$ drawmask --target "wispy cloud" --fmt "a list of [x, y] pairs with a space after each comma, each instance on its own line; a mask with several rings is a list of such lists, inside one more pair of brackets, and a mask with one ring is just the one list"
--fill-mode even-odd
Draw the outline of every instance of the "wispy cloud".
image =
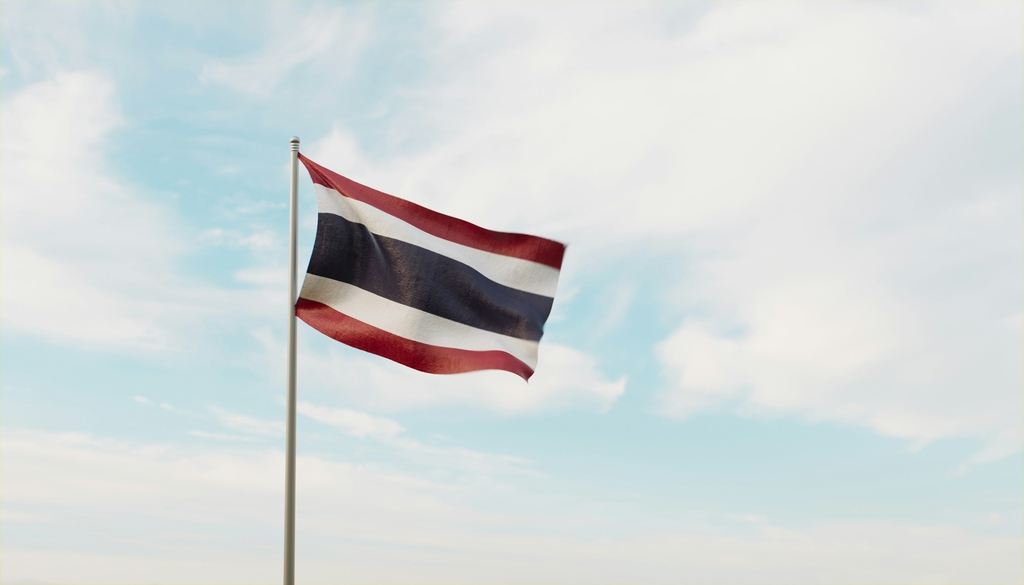
[[[927, 574], [938, 581], [1019, 582], [1022, 577], [1021, 537], [995, 537], [947, 526], [872, 522], [822, 523], [795, 530], [750, 517], [743, 535], [652, 520], [628, 521], [583, 502], [588, 520], [583, 532], [565, 528], [579, 524], [580, 502], [539, 495], [534, 504], [549, 512], [542, 514], [497, 513], [471, 506], [477, 492], [486, 491], [499, 507], [511, 503], [480, 484], [456, 489], [418, 478], [387, 473], [304, 455], [298, 461], [298, 523], [305, 539], [326, 539], [306, 549], [302, 569], [309, 579], [336, 579], [338, 554], [352, 556], [345, 569], [353, 579], [369, 582], [490, 582], [496, 573], [516, 582], [670, 582], [685, 574], [694, 580], [761, 583], [792, 582], [912, 582]], [[29, 580], [66, 583], [117, 582], [231, 583], [260, 580], [279, 567], [279, 561], [251, 551], [279, 547], [283, 457], [279, 452], [190, 454], [155, 445], [122, 443], [86, 435], [4, 432], [2, 444], [5, 513], [14, 506], [20, 514], [5, 516], [5, 533], [10, 534], [42, 516], [61, 523], [63, 535], [88, 534], [89, 548], [3, 547], [4, 581]], [[129, 554], [113, 545], [100, 555], [93, 548], [128, 540], [159, 547], [160, 553]]]
[[353, 4], [347, 5], [320, 5], [301, 10], [289, 5], [279, 5], [269, 8], [276, 13], [270, 20], [272, 29], [270, 41], [259, 53], [231, 61], [213, 61], [204, 65], [199, 77], [201, 81], [221, 84], [249, 94], [268, 96], [295, 68], [320, 58], [330, 59], [330, 74], [334, 81], [340, 81], [351, 67], [366, 42], [373, 11]]
[[[397, 421], [346, 408], [334, 408], [302, 401], [298, 403], [298, 413], [320, 423], [333, 427], [345, 435], [374, 441], [383, 448], [418, 465], [472, 474], [479, 479], [500, 475], [539, 475], [530, 468], [531, 462], [524, 457], [484, 452], [460, 447], [427, 445], [409, 436], [405, 428]], [[193, 430], [188, 433], [197, 437], [224, 440], [257, 440], [256, 437], [281, 437], [284, 433], [284, 424], [279, 421], [268, 420], [232, 412], [212, 406], [210, 410], [224, 428], [251, 435], [233, 439], [234, 435], [228, 435]]]
[[238, 431], [261, 436], [272, 437], [279, 437], [284, 435], [284, 423], [277, 421], [272, 421], [249, 416], [232, 412], [216, 407], [211, 407], [210, 410], [224, 427]]
[[336, 427], [346, 434], [359, 438], [370, 438], [387, 441], [396, 437], [405, 431], [404, 427], [395, 421], [348, 409], [323, 407], [306, 402], [298, 402], [298, 413], [299, 413], [319, 422]]
[[197, 430], [189, 430], [188, 435], [199, 438], [233, 442], [258, 442], [260, 439], [250, 436], [236, 435], [232, 435], [221, 433], [214, 433]]
[[4, 194], [2, 254], [5, 273], [1, 288], [5, 304], [4, 319], [9, 327], [49, 337], [90, 343], [160, 347], [166, 335], [159, 322], [161, 304], [127, 296], [122, 290], [140, 282], [123, 282], [136, 269], [152, 272], [142, 266], [146, 262], [164, 263], [175, 247], [157, 206], [137, 200], [106, 173], [102, 154], [104, 138], [121, 123], [112, 82], [105, 74], [94, 72], [65, 73], [29, 86], [6, 98], [2, 104], [3, 132], [0, 144], [5, 169], [0, 180]]
[[223, 291], [186, 276], [182, 260], [190, 244], [175, 213], [116, 176], [105, 160], [111, 134], [123, 123], [113, 80], [100, 70], [63, 72], [5, 95], [2, 104], [3, 130], [0, 141], [3, 163], [0, 185], [4, 195], [0, 249], [5, 276], [0, 284], [4, 306], [3, 319], [8, 331], [22, 332], [52, 341], [111, 349], [165, 349], [179, 347], [181, 329], [227, 304], [243, 311], [247, 302], [238, 294], [232, 299]]
[[522, 457], [489, 453], [455, 447], [440, 447], [424, 444], [405, 435], [405, 428], [395, 421], [348, 409], [320, 406], [301, 401], [298, 405], [298, 412], [319, 422], [333, 426], [348, 435], [360, 438], [371, 438], [404, 454], [419, 463], [433, 466], [489, 475], [494, 474], [539, 475], [528, 467], [531, 461]]

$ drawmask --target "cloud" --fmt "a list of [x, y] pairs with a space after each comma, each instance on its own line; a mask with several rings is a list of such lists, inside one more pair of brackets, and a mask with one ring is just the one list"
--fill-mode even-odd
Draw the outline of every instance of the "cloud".
[[[3, 321], [9, 332], [20, 332], [58, 342], [94, 348], [159, 350], [179, 348], [184, 328], [201, 325], [210, 316], [238, 315], [258, 305], [258, 294], [224, 291], [184, 276], [183, 264], [188, 248], [188, 230], [179, 223], [175, 213], [137, 187], [125, 183], [106, 164], [111, 133], [123, 125], [113, 81], [104, 72], [89, 70], [61, 73], [8, 94], [0, 105], [4, 121], [0, 142], [3, 165], [0, 183], [3, 193], [2, 235], [0, 239], [0, 260], [5, 268], [0, 291], [4, 306]], [[239, 244], [255, 250], [266, 244], [264, 233], [240, 238]]]
[[106, 172], [102, 157], [105, 137], [121, 123], [112, 83], [105, 75], [95, 72], [64, 73], [21, 89], [3, 101], [2, 114], [4, 122], [0, 143], [3, 161], [3, 236], [2, 241], [4, 320], [8, 326], [50, 338], [106, 345], [157, 347], [164, 345], [167, 335], [160, 321], [167, 306], [155, 299], [130, 294], [148, 286], [146, 281], [175, 251], [176, 245], [169, 235], [159, 207], [136, 198]]
[[[702, 582], [800, 583], [955, 582], [1015, 583], [1022, 578], [1021, 538], [980, 535], [961, 528], [878, 522], [823, 523], [795, 530], [760, 519], [739, 535], [697, 524], [672, 524], [663, 520], [629, 521], [600, 511], [598, 503], [538, 495], [534, 504], [551, 513], [517, 513], [508, 495], [484, 485], [454, 486], [307, 455], [298, 459], [299, 580], [336, 582], [338, 559], [345, 559], [346, 578], [367, 583], [533, 583], [559, 581], [582, 583], [653, 583]], [[281, 505], [283, 498], [283, 454], [276, 451], [187, 452], [156, 445], [125, 443], [88, 435], [7, 430], [2, 441], [5, 526], [2, 569], [5, 583], [21, 579], [68, 583], [232, 583], [261, 581], [280, 570]], [[58, 526], [63, 537], [88, 536], [88, 548], [70, 543], [45, 548], [29, 535], [45, 523]], [[501, 513], [477, 506], [486, 500]]]
[[521, 457], [488, 453], [457, 447], [441, 447], [426, 445], [405, 435], [405, 428], [395, 421], [344, 408], [334, 408], [300, 402], [298, 406], [298, 412], [316, 421], [336, 427], [345, 434], [359, 438], [371, 438], [399, 452], [418, 464], [478, 474], [477, 480], [489, 480], [489, 476], [497, 474], [539, 475], [527, 467], [531, 461]]
[[[298, 413], [320, 423], [334, 427], [346, 435], [362, 439], [373, 440], [392, 453], [400, 456], [412, 463], [434, 469], [457, 471], [464, 480], [491, 482], [496, 475], [540, 475], [529, 468], [530, 461], [522, 457], [484, 452], [458, 447], [441, 447], [425, 444], [408, 436], [404, 427], [396, 421], [349, 409], [328, 407], [303, 401], [297, 404]], [[220, 424], [226, 428], [256, 436], [281, 437], [284, 433], [284, 424], [279, 421], [273, 421], [231, 412], [215, 407], [210, 407]], [[253, 437], [238, 436], [198, 431], [189, 431], [190, 436], [220, 440], [258, 440]]]
[[269, 20], [271, 24], [270, 41], [260, 53], [231, 61], [212, 61], [204, 65], [199, 77], [201, 81], [220, 84], [242, 92], [262, 96], [269, 96], [289, 75], [294, 69], [317, 59], [329, 59], [332, 81], [341, 80], [349, 73], [367, 39], [371, 18], [369, 11], [356, 6], [340, 7], [315, 6], [299, 11], [290, 6], [282, 5], [268, 8], [273, 14]]
[[227, 428], [238, 431], [262, 436], [273, 437], [280, 437], [284, 435], [284, 423], [277, 421], [271, 421], [231, 412], [215, 407], [211, 407], [210, 410], [217, 418], [220, 423]]
[[375, 417], [366, 413], [340, 408], [332, 408], [316, 405], [306, 402], [299, 402], [297, 406], [298, 413], [322, 423], [337, 427], [346, 434], [359, 438], [369, 437], [380, 440], [387, 440], [392, 439], [406, 430], [396, 421], [384, 418]]
[[221, 433], [213, 433], [197, 430], [191, 430], [187, 433], [191, 436], [199, 438], [210, 439], [220, 441], [249, 442], [257, 442], [259, 439], [253, 437], [236, 435], [232, 435]]
[[[919, 446], [941, 437], [974, 436], [996, 441], [978, 461], [1006, 451], [1021, 425], [1021, 216], [1020, 119], [1020, 7], [1007, 5], [930, 5], [918, 11], [882, 4], [829, 4], [803, 8], [741, 2], [714, 6], [625, 4], [585, 12], [570, 4], [546, 5], [439, 5], [427, 13], [442, 39], [427, 54], [437, 75], [417, 89], [417, 110], [394, 115], [393, 130], [436, 137], [422, 148], [365, 153], [357, 137], [340, 124], [308, 149], [314, 159], [359, 181], [492, 228], [542, 233], [571, 243], [561, 284], [569, 289], [592, 283], [611, 258], [667, 254], [665, 271], [681, 274], [664, 296], [679, 326], [655, 347], [667, 383], [657, 402], [667, 416], [684, 417], [709, 408], [737, 408], [746, 415], [786, 415], [859, 424]], [[613, 323], [630, 296], [623, 294], [595, 322]]]
[[275, 232], [265, 227], [259, 226], [254, 226], [246, 232], [221, 228], [212, 228], [204, 231], [198, 235], [198, 240], [207, 243], [230, 246], [249, 250], [255, 255], [266, 255], [270, 252], [277, 252], [283, 247]]
[[[970, 462], [974, 465], [1019, 452], [1021, 445], [1021, 310], [1020, 163], [978, 164], [977, 151], [1003, 159], [1020, 148], [1020, 139], [987, 132], [992, 125], [1009, 124], [1006, 107], [1021, 95], [1020, 85], [1000, 72], [1020, 58], [1020, 31], [996, 25], [1005, 16], [998, 11], [932, 10], [919, 15], [901, 14], [872, 38], [877, 52], [862, 64], [875, 74], [860, 79], [876, 97], [844, 119], [819, 118], [820, 124], [837, 124], [828, 140], [815, 140], [819, 153], [778, 163], [793, 176], [774, 185], [757, 207], [759, 218], [737, 216], [736, 225], [714, 227], [715, 251], [692, 256], [690, 281], [676, 286], [677, 309], [690, 314], [656, 349], [669, 385], [660, 398], [664, 414], [685, 417], [709, 408], [729, 408], [748, 415], [787, 415], [865, 425], [884, 435], [907, 438], [915, 449], [939, 438], [973, 436], [990, 441]], [[805, 41], [799, 35], [778, 41], [778, 47], [799, 47]], [[981, 21], [992, 22], [992, 35], [978, 35]], [[960, 38], [956, 55], [949, 54], [949, 38]]]
[[189, 254], [202, 246], [228, 246], [244, 250], [261, 261], [281, 250], [274, 233], [255, 225], [246, 230], [212, 229], [199, 233], [183, 224], [177, 213], [143, 188], [123, 181], [107, 164], [113, 134], [124, 125], [113, 80], [101, 70], [63, 72], [3, 95], [0, 148], [3, 213], [0, 222], [0, 260], [4, 267], [0, 285], [5, 333], [24, 333], [54, 342], [111, 350], [196, 350], [196, 340], [210, 337], [195, 333], [213, 324], [224, 325], [238, 319], [262, 319], [277, 290], [263, 275], [264, 269], [238, 271], [238, 282], [262, 285], [231, 290], [198, 280], [187, 273]]

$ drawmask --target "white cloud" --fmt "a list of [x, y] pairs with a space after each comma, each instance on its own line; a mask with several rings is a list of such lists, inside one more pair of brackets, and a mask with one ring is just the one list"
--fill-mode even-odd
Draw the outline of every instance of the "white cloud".
[[0, 285], [5, 333], [21, 332], [54, 341], [104, 349], [196, 350], [208, 336], [195, 333], [219, 321], [220, 326], [235, 319], [263, 319], [268, 306], [276, 305], [278, 287], [267, 281], [264, 269], [238, 271], [238, 282], [261, 285], [228, 291], [187, 276], [186, 256], [200, 245], [225, 245], [243, 249], [262, 262], [280, 251], [282, 242], [264, 228], [251, 225], [248, 230], [214, 229], [198, 234], [180, 222], [176, 213], [143, 189], [124, 182], [107, 163], [113, 133], [123, 125], [114, 84], [103, 71], [59, 72], [52, 77], [4, 95], [0, 133], [0, 187], [3, 193], [0, 238], [0, 262], [4, 267]]
[[396, 421], [348, 409], [327, 407], [299, 401], [298, 412], [316, 421], [336, 427], [344, 433], [359, 438], [370, 438], [396, 450], [416, 463], [433, 467], [472, 473], [475, 481], [490, 481], [492, 475], [499, 474], [528, 475], [539, 475], [527, 468], [531, 461], [521, 457], [488, 453], [457, 447], [439, 447], [424, 444], [405, 435], [405, 428]]
[[187, 433], [191, 436], [199, 438], [210, 439], [220, 441], [247, 442], [256, 442], [260, 440], [251, 436], [232, 435], [221, 433], [213, 433], [197, 430], [191, 430]]
[[334, 6], [313, 6], [298, 10], [288, 5], [269, 6], [272, 15], [268, 20], [272, 28], [269, 42], [259, 54], [232, 61], [213, 61], [205, 65], [200, 74], [200, 80], [221, 84], [246, 93], [267, 96], [285, 80], [293, 69], [316, 59], [328, 59], [331, 76], [330, 82], [340, 81], [349, 73], [366, 41], [371, 19], [370, 10], [353, 5], [344, 7]]
[[1020, 428], [1015, 428], [1012, 424], [1004, 425], [1005, 430], [990, 438], [985, 447], [976, 453], [958, 470], [965, 473], [973, 466], [980, 465], [1001, 459], [1019, 452], [1024, 438]]
[[[580, 522], [578, 500], [536, 502], [555, 511], [549, 514], [493, 512], [472, 507], [482, 494], [497, 508], [510, 505], [509, 496], [483, 485], [452, 486], [306, 455], [298, 459], [298, 579], [307, 582], [338, 582], [338, 560], [344, 560], [345, 581], [375, 583], [536, 583], [540, 582], [609, 583], [748, 582], [752, 583], [1019, 582], [1022, 577], [1022, 539], [980, 535], [961, 528], [875, 522], [827, 523], [795, 530], [756, 519], [742, 536], [699, 525], [677, 525], [660, 521], [631, 522], [594, 512], [596, 501], [582, 506], [588, 511]], [[260, 582], [280, 573], [281, 509], [283, 498], [283, 455], [276, 451], [188, 453], [156, 445], [120, 443], [87, 435], [7, 431], [2, 439], [5, 538], [1, 568], [4, 582], [23, 580], [69, 583], [221, 583]], [[24, 538], [25, 529], [37, 530], [58, 528], [63, 536], [61, 547], [43, 548]], [[88, 537], [88, 548], [68, 543], [75, 534]], [[144, 551], [130, 543], [148, 543]]]
[[284, 435], [284, 423], [277, 421], [272, 421], [231, 412], [215, 407], [211, 407], [210, 410], [217, 418], [220, 423], [227, 428], [238, 431], [258, 435], [272, 437], [280, 437]]
[[102, 344], [157, 347], [165, 343], [166, 333], [160, 322], [168, 307], [154, 298], [131, 294], [150, 287], [147, 279], [159, 274], [161, 266], [177, 247], [170, 237], [158, 206], [139, 200], [108, 175], [103, 162], [104, 139], [120, 122], [112, 83], [104, 75], [94, 72], [61, 73], [54, 78], [25, 87], [2, 101], [2, 149], [3, 231], [2, 242], [4, 321], [8, 326], [52, 338]]
[[613, 330], [623, 325], [628, 311], [635, 300], [638, 289], [637, 283], [628, 281], [614, 284], [607, 291], [600, 304], [604, 309], [604, 314], [590, 337], [590, 342], [604, 337]]
[[[912, 10], [900, 5], [731, 3], [715, 6], [621, 4], [586, 11], [574, 5], [446, 4], [429, 13], [441, 39], [428, 55], [438, 75], [416, 93], [417, 111], [395, 117], [394, 127], [440, 131], [431, 145], [395, 156], [366, 155], [353, 135], [340, 125], [310, 148], [311, 157], [360, 181], [492, 228], [541, 233], [571, 242], [561, 284], [572, 289], [614, 255], [674, 252], [687, 277], [675, 284], [672, 312], [688, 316], [656, 349], [670, 384], [661, 397], [664, 413], [679, 417], [724, 404], [740, 404], [740, 412], [853, 422], [921, 444], [942, 437], [971, 435], [995, 441], [976, 461], [1006, 454], [1021, 425], [1021, 176], [1018, 132], [991, 133], [1019, 123], [1021, 37], [1019, 4], [928, 4]], [[617, 307], [611, 303], [605, 320], [613, 324]]]
[[373, 416], [362, 412], [340, 408], [332, 408], [316, 405], [306, 402], [299, 402], [297, 406], [298, 413], [322, 423], [337, 427], [346, 434], [359, 438], [371, 437], [380, 440], [392, 439], [406, 430], [394, 420]]
[[[95, 347], [127, 349], [179, 349], [183, 327], [200, 324], [201, 317], [232, 315], [251, 310], [259, 302], [258, 294], [231, 293], [195, 282], [182, 274], [182, 261], [187, 250], [188, 231], [177, 222], [175, 212], [119, 178], [106, 162], [111, 133], [122, 125], [114, 84], [104, 72], [92, 71], [63, 72], [5, 95], [0, 114], [5, 122], [0, 130], [0, 187], [3, 191], [0, 249], [3, 274], [0, 287], [6, 331], [20, 331], [52, 341]], [[258, 232], [240, 239], [239, 244], [258, 251], [268, 237]]]
[[255, 255], [266, 255], [270, 252], [278, 252], [284, 247], [275, 232], [263, 226], [254, 226], [246, 232], [221, 228], [212, 228], [204, 231], [198, 235], [197, 239], [202, 242], [248, 249]]
[[[457, 472], [464, 481], [492, 482], [496, 475], [539, 475], [529, 468], [530, 461], [522, 457], [477, 451], [460, 447], [441, 447], [425, 444], [408, 436], [404, 427], [396, 421], [349, 409], [328, 407], [303, 401], [297, 404], [298, 413], [320, 423], [334, 427], [346, 435], [375, 441], [385, 448], [413, 463], [434, 469]], [[279, 437], [284, 435], [284, 424], [279, 421], [274, 421], [231, 412], [215, 407], [209, 408], [225, 428], [253, 435]], [[189, 431], [190, 436], [221, 440], [256, 440], [252, 438], [197, 431]]]

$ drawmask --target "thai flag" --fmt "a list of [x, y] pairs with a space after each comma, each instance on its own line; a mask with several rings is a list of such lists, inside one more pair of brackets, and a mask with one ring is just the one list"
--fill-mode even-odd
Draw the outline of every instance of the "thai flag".
[[313, 328], [341, 342], [425, 372], [447, 374], [487, 369], [507, 370], [527, 379], [534, 373], [543, 326], [551, 310], [565, 247], [562, 243], [528, 235], [490, 231], [356, 183], [321, 166], [299, 154], [316, 188], [319, 215], [315, 244], [296, 308], [296, 315]]

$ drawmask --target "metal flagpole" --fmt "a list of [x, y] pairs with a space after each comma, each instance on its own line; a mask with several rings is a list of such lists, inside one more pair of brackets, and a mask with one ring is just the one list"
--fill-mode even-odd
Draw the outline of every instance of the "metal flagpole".
[[287, 381], [288, 388], [287, 421], [286, 488], [284, 580], [284, 585], [294, 585], [295, 502], [296, 408], [296, 326], [295, 305], [297, 298], [297, 225], [298, 203], [298, 165], [299, 137], [292, 137], [290, 143], [291, 174], [290, 178], [289, 275], [288, 328], [288, 358]]

